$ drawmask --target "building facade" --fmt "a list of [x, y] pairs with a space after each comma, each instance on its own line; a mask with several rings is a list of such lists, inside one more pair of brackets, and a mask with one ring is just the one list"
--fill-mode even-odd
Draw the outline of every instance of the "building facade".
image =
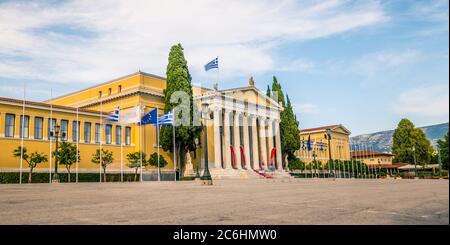
[[[113, 151], [114, 162], [107, 169], [113, 172], [131, 170], [126, 167], [126, 157], [128, 153], [142, 151], [148, 156], [157, 151], [156, 136], [156, 129], [154, 125], [121, 124], [105, 122], [105, 118], [117, 108], [124, 110], [140, 106], [142, 115], [158, 107], [160, 116], [164, 110], [164, 98], [163, 91], [166, 86], [165, 78], [139, 71], [132, 74], [42, 102], [34, 102], [0, 97], [0, 142], [2, 146], [0, 157], [0, 171], [19, 171], [19, 159], [13, 156], [12, 151], [23, 143], [28, 152], [38, 151], [50, 156], [55, 147], [55, 140], [49, 136], [55, 125], [59, 125], [66, 136], [60, 140], [76, 144], [80, 151], [80, 160], [76, 169], [81, 172], [98, 172], [99, 166], [91, 162], [92, 154], [101, 147]], [[207, 121], [208, 145], [208, 156], [209, 166], [215, 179], [228, 176], [245, 178], [253, 174], [255, 169], [276, 170], [282, 171], [279, 131], [279, 115], [283, 107], [257, 89], [252, 78], [246, 87], [224, 90], [219, 90], [217, 85], [214, 89], [193, 87], [194, 102], [199, 108], [204, 107], [212, 117]], [[190, 152], [194, 168], [203, 169], [203, 146], [200, 142], [197, 152]], [[172, 171], [179, 167], [174, 164], [173, 154], [160, 149], [160, 153], [167, 160], [168, 164], [163, 171]], [[37, 171], [51, 171], [55, 157], [51, 157], [49, 162], [41, 164], [37, 167]], [[143, 171], [152, 171], [151, 166]]]
[[[324, 163], [329, 161], [331, 154], [331, 159], [344, 161], [346, 160], [350, 160], [350, 144], [349, 137], [351, 132], [342, 125], [332, 125], [313, 128], [301, 129], [300, 132], [301, 146], [300, 150], [296, 152], [298, 158], [299, 158], [306, 163], [310, 163], [315, 160]], [[329, 143], [326, 135], [328, 128], [331, 138]], [[308, 151], [308, 138], [310, 141], [310, 148]]]
[[378, 166], [383, 166], [392, 165], [392, 161], [394, 156], [393, 154], [381, 152], [366, 150], [354, 150], [351, 152], [351, 156], [353, 160], [363, 161], [366, 165], [373, 166], [377, 165]]

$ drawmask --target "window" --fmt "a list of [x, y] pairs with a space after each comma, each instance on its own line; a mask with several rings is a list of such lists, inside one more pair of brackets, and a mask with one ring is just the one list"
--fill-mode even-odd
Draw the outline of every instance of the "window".
[[110, 88], [108, 88], [108, 95], [111, 95], [112, 93], [112, 89]]
[[95, 126], [95, 143], [100, 143], [100, 136], [101, 132], [100, 130], [101, 126], [100, 128], [101, 125], [98, 123], [96, 123]]
[[41, 117], [35, 117], [34, 126], [34, 138], [37, 139], [42, 139], [43, 137], [43, 118]]
[[49, 140], [51, 136], [51, 132], [54, 132], [56, 124], [56, 119], [54, 119], [48, 118], [48, 138]]
[[121, 126], [116, 126], [116, 135], [115, 140], [117, 145], [121, 145], [122, 139], [122, 130]]
[[98, 93], [98, 97], [101, 98], [102, 96], [102, 91], [99, 91]]
[[[27, 138], [29, 137], [29, 121], [30, 117], [28, 116], [23, 117], [21, 114], [20, 119], [20, 137]], [[24, 123], [23, 128], [23, 134], [22, 131], [22, 122]]]
[[107, 144], [111, 144], [112, 138], [112, 125], [108, 124], [107, 124], [105, 128], [105, 136], [106, 140], [105, 138], [106, 142], [105, 143]]
[[80, 140], [80, 122], [78, 121], [73, 121], [72, 132], [72, 141], [75, 142], [79, 142]]
[[126, 127], [125, 130], [125, 143], [126, 145], [130, 145], [131, 143], [131, 129], [130, 127]]
[[118, 85], [118, 93], [121, 93], [122, 91], [122, 85]]
[[67, 141], [68, 137], [68, 120], [61, 120], [61, 130], [60, 135], [62, 140]]
[[84, 142], [86, 143], [90, 143], [91, 139], [91, 123], [89, 122], [85, 122], [84, 125]]
[[15, 123], [15, 115], [13, 114], [6, 114], [5, 123], [5, 137], [14, 137]]

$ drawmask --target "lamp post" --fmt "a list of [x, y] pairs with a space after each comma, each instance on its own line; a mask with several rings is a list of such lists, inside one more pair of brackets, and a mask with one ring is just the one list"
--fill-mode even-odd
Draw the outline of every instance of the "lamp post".
[[208, 147], [207, 128], [208, 106], [208, 104], [202, 104], [202, 114], [204, 127], [203, 132], [204, 130], [204, 165], [205, 163], [203, 176], [200, 178], [203, 180], [203, 184], [206, 185], [211, 185], [213, 184], [211, 176], [209, 169], [208, 152]]
[[414, 145], [412, 149], [413, 151], [414, 166], [415, 172], [415, 177], [418, 177], [417, 166], [416, 158], [415, 153], [415, 147]]
[[[54, 174], [52, 178], [52, 183], [59, 183], [58, 168], [58, 162], [59, 158], [58, 153], [58, 141], [60, 133], [60, 126], [58, 125], [56, 125], [54, 131], [50, 132], [51, 137], [55, 138], [56, 142], [55, 159], [55, 165]], [[63, 132], [61, 137], [65, 138], [65, 132]]]
[[[331, 168], [330, 170], [331, 163], [333, 163], [331, 151], [331, 143], [330, 145], [331, 137], [331, 131], [330, 129], [326, 129], [325, 139], [326, 138], [328, 142], [329, 164], [328, 165], [329, 173], [330, 174], [331, 172]], [[335, 177], [335, 174], [333, 170], [333, 177]], [[334, 164], [333, 165], [334, 167]]]
[[442, 166], [441, 157], [440, 148], [438, 147], [437, 146], [438, 156], [439, 172], [439, 177], [442, 177]]

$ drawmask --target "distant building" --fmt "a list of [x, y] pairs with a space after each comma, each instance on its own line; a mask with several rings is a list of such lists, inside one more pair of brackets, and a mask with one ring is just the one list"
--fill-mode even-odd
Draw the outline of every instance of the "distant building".
[[[297, 156], [304, 162], [308, 163], [314, 160], [320, 161], [324, 163], [329, 160], [329, 149], [331, 149], [331, 158], [334, 160], [350, 160], [350, 152], [349, 137], [351, 132], [341, 124], [332, 125], [313, 128], [301, 129], [300, 132], [301, 146], [300, 150], [296, 152]], [[328, 147], [328, 141], [326, 137], [326, 132], [329, 128], [331, 137], [330, 143], [331, 147]], [[310, 139], [311, 150], [308, 150], [308, 139]]]
[[381, 152], [364, 150], [355, 150], [351, 152], [352, 159], [361, 161], [368, 165], [382, 165], [386, 166], [388, 165], [392, 165], [392, 161], [394, 156], [393, 154]]

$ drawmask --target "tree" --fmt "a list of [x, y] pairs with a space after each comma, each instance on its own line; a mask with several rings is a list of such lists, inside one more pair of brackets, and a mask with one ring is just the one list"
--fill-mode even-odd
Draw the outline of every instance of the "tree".
[[281, 144], [282, 152], [283, 156], [282, 159], [285, 159], [286, 154], [289, 161], [296, 158], [295, 155], [295, 151], [299, 150], [301, 145], [299, 123], [296, 118], [292, 105], [288, 96], [287, 97], [287, 103], [285, 103], [285, 98], [281, 86], [277, 80], [277, 79], [274, 75], [273, 79], [272, 90], [272, 95], [277, 101], [279, 103], [284, 106], [284, 110], [280, 114], [281, 121], [280, 122]]
[[[78, 155], [76, 145], [68, 143], [69, 142], [61, 142], [61, 143], [58, 148], [57, 151], [58, 160], [60, 165], [65, 165], [66, 168], [68, 172], [68, 182], [71, 182], [71, 174], [70, 169], [73, 164], [77, 162], [77, 155], [78, 157], [78, 161], [80, 161], [80, 153], [78, 149]], [[52, 153], [55, 155], [55, 152]]]
[[395, 156], [393, 160], [394, 163], [402, 162], [409, 163], [414, 163], [414, 157], [417, 163], [422, 164], [426, 164], [430, 162], [433, 150], [430, 141], [427, 139], [425, 134], [422, 129], [416, 128], [410, 120], [406, 119], [402, 119], [395, 130], [393, 136], [393, 140], [392, 151]]
[[[158, 155], [155, 151], [150, 157], [148, 161], [149, 165], [156, 167], [158, 167]], [[160, 168], [161, 168], [165, 167], [168, 163], [161, 154], [160, 156], [159, 163]]]
[[447, 133], [444, 137], [444, 138], [437, 141], [437, 145], [439, 149], [442, 166], [442, 168], [447, 169], [448, 171], [449, 165], [449, 134], [447, 131]]
[[113, 152], [102, 148], [101, 151], [101, 162], [100, 159], [100, 151], [98, 148], [96, 151], [92, 156], [91, 161], [92, 163], [97, 164], [101, 164], [103, 171], [104, 182], [106, 182], [106, 167], [112, 163], [114, 159], [113, 156]]
[[33, 170], [38, 164], [49, 161], [46, 155], [42, 153], [35, 152], [30, 155], [27, 154], [27, 150], [24, 146], [22, 153], [22, 147], [20, 146], [13, 151], [13, 156], [17, 157], [21, 157], [22, 156], [25, 161], [28, 165], [30, 169], [29, 175], [28, 178], [28, 182], [31, 183], [32, 181], [32, 176]]
[[267, 88], [266, 95], [267, 97], [271, 97], [271, 93], [272, 95], [271, 91], [270, 86], [269, 84]]
[[[200, 139], [201, 127], [197, 126], [194, 126], [193, 115], [194, 111], [192, 85], [191, 82], [191, 76], [188, 69], [187, 62], [184, 56], [182, 44], [178, 44], [171, 47], [169, 55], [166, 73], [166, 82], [167, 86], [164, 91], [165, 113], [174, 110], [175, 120], [175, 140], [176, 138], [175, 153], [180, 165], [180, 173], [184, 165], [184, 157], [188, 151], [195, 151], [196, 149], [195, 139]], [[167, 151], [173, 152], [173, 126], [163, 126], [160, 132], [160, 141], [162, 148]], [[183, 103], [179, 99], [175, 104], [172, 97], [174, 94], [174, 97], [183, 94], [188, 103]], [[183, 111], [189, 111], [189, 115], [182, 118]], [[185, 123], [178, 125], [183, 120]]]
[[142, 155], [142, 167], [143, 167], [147, 166], [148, 162], [146, 160], [146, 156], [145, 152], [139, 153], [141, 152], [134, 152], [132, 153], [128, 153], [126, 156], [128, 162], [127, 166], [135, 169], [135, 173], [134, 180], [135, 182], [137, 179], [137, 172], [138, 170], [141, 166], [141, 153]]

